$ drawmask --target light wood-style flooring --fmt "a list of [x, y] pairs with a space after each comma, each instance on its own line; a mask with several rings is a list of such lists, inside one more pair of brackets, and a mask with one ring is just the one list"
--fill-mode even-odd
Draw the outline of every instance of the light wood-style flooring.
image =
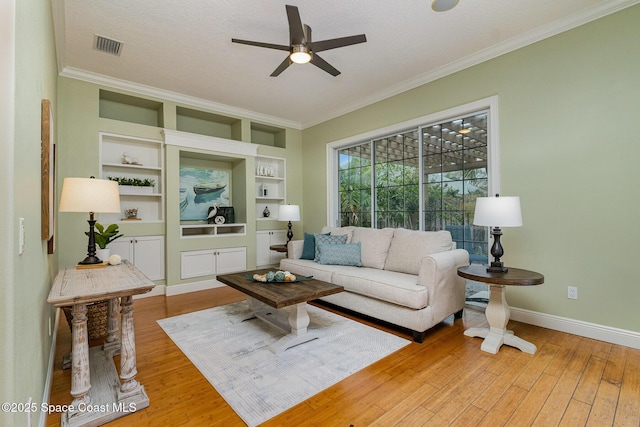
[[[505, 346], [495, 356], [480, 350], [481, 339], [463, 336], [463, 332], [467, 327], [487, 326], [483, 312], [467, 309], [461, 321], [450, 318], [427, 335], [423, 344], [413, 343], [268, 421], [264, 426], [493, 426], [640, 426], [640, 351], [512, 321], [508, 326], [519, 336], [536, 344], [539, 350], [533, 356]], [[150, 407], [112, 422], [108, 426], [243, 426], [243, 422], [160, 328], [155, 320], [242, 300], [245, 296], [229, 287], [170, 297], [139, 298], [134, 301], [138, 378], [150, 398]], [[70, 370], [62, 370], [62, 356], [70, 351], [70, 329], [61, 315], [50, 404], [70, 404]], [[47, 426], [59, 426], [61, 414], [53, 414], [47, 417]], [[410, 339], [409, 335], [381, 328]]]

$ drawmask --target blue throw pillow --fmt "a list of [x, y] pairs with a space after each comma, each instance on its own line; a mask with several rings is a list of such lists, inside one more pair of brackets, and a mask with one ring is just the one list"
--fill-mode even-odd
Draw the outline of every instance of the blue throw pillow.
[[318, 245], [323, 243], [336, 244], [345, 244], [348, 236], [346, 235], [324, 235], [320, 234], [315, 236], [315, 254], [314, 261], [318, 263]]
[[[304, 237], [303, 250], [300, 259], [314, 260], [315, 256], [315, 248], [316, 236], [319, 234], [314, 234], [305, 232]], [[323, 235], [330, 235], [330, 233], [327, 233]]]
[[318, 264], [332, 265], [361, 266], [361, 246], [359, 241], [355, 243], [343, 244], [338, 244], [320, 243], [316, 245], [318, 256]]

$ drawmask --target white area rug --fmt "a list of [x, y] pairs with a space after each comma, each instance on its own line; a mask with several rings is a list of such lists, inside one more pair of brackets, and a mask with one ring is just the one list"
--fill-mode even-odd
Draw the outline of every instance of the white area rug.
[[273, 417], [410, 343], [409, 341], [312, 306], [307, 307], [311, 321], [308, 329], [317, 332], [320, 338], [287, 350], [279, 355], [273, 354], [267, 347], [283, 336], [282, 332], [258, 319], [246, 320], [251, 314], [245, 301], [160, 320], [160, 326], [246, 423], [250, 426], [255, 426]]

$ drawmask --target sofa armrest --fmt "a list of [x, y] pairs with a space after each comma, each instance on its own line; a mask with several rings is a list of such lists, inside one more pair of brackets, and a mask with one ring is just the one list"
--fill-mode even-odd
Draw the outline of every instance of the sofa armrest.
[[291, 240], [288, 244], [288, 258], [293, 259], [300, 259], [301, 256], [303, 251], [304, 241], [305, 240]]
[[418, 283], [428, 289], [429, 295], [429, 300], [428, 304], [433, 308], [435, 322], [440, 322], [450, 315], [463, 309], [465, 304], [465, 293], [466, 281], [461, 277], [457, 275], [457, 271], [458, 267], [469, 265], [469, 255], [467, 251], [463, 249], [455, 249], [453, 250], [432, 254], [422, 259], [418, 277]]

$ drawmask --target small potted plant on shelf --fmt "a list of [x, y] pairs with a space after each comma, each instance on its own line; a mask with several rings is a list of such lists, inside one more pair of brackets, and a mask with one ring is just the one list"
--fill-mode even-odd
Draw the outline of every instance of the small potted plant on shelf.
[[[110, 255], [110, 251], [107, 247], [108, 244], [118, 238], [123, 236], [123, 234], [118, 234], [119, 230], [119, 226], [117, 224], [113, 224], [109, 225], [105, 228], [102, 224], [96, 222], [95, 226], [94, 237], [96, 245], [101, 249], [96, 251], [96, 256], [104, 261], [108, 260]], [[85, 235], [89, 236], [89, 232], [85, 232]]]
[[153, 191], [153, 187], [155, 187], [155, 180], [147, 178], [143, 179], [139, 178], [117, 177], [108, 176], [107, 179], [118, 182], [120, 194], [151, 194]]

